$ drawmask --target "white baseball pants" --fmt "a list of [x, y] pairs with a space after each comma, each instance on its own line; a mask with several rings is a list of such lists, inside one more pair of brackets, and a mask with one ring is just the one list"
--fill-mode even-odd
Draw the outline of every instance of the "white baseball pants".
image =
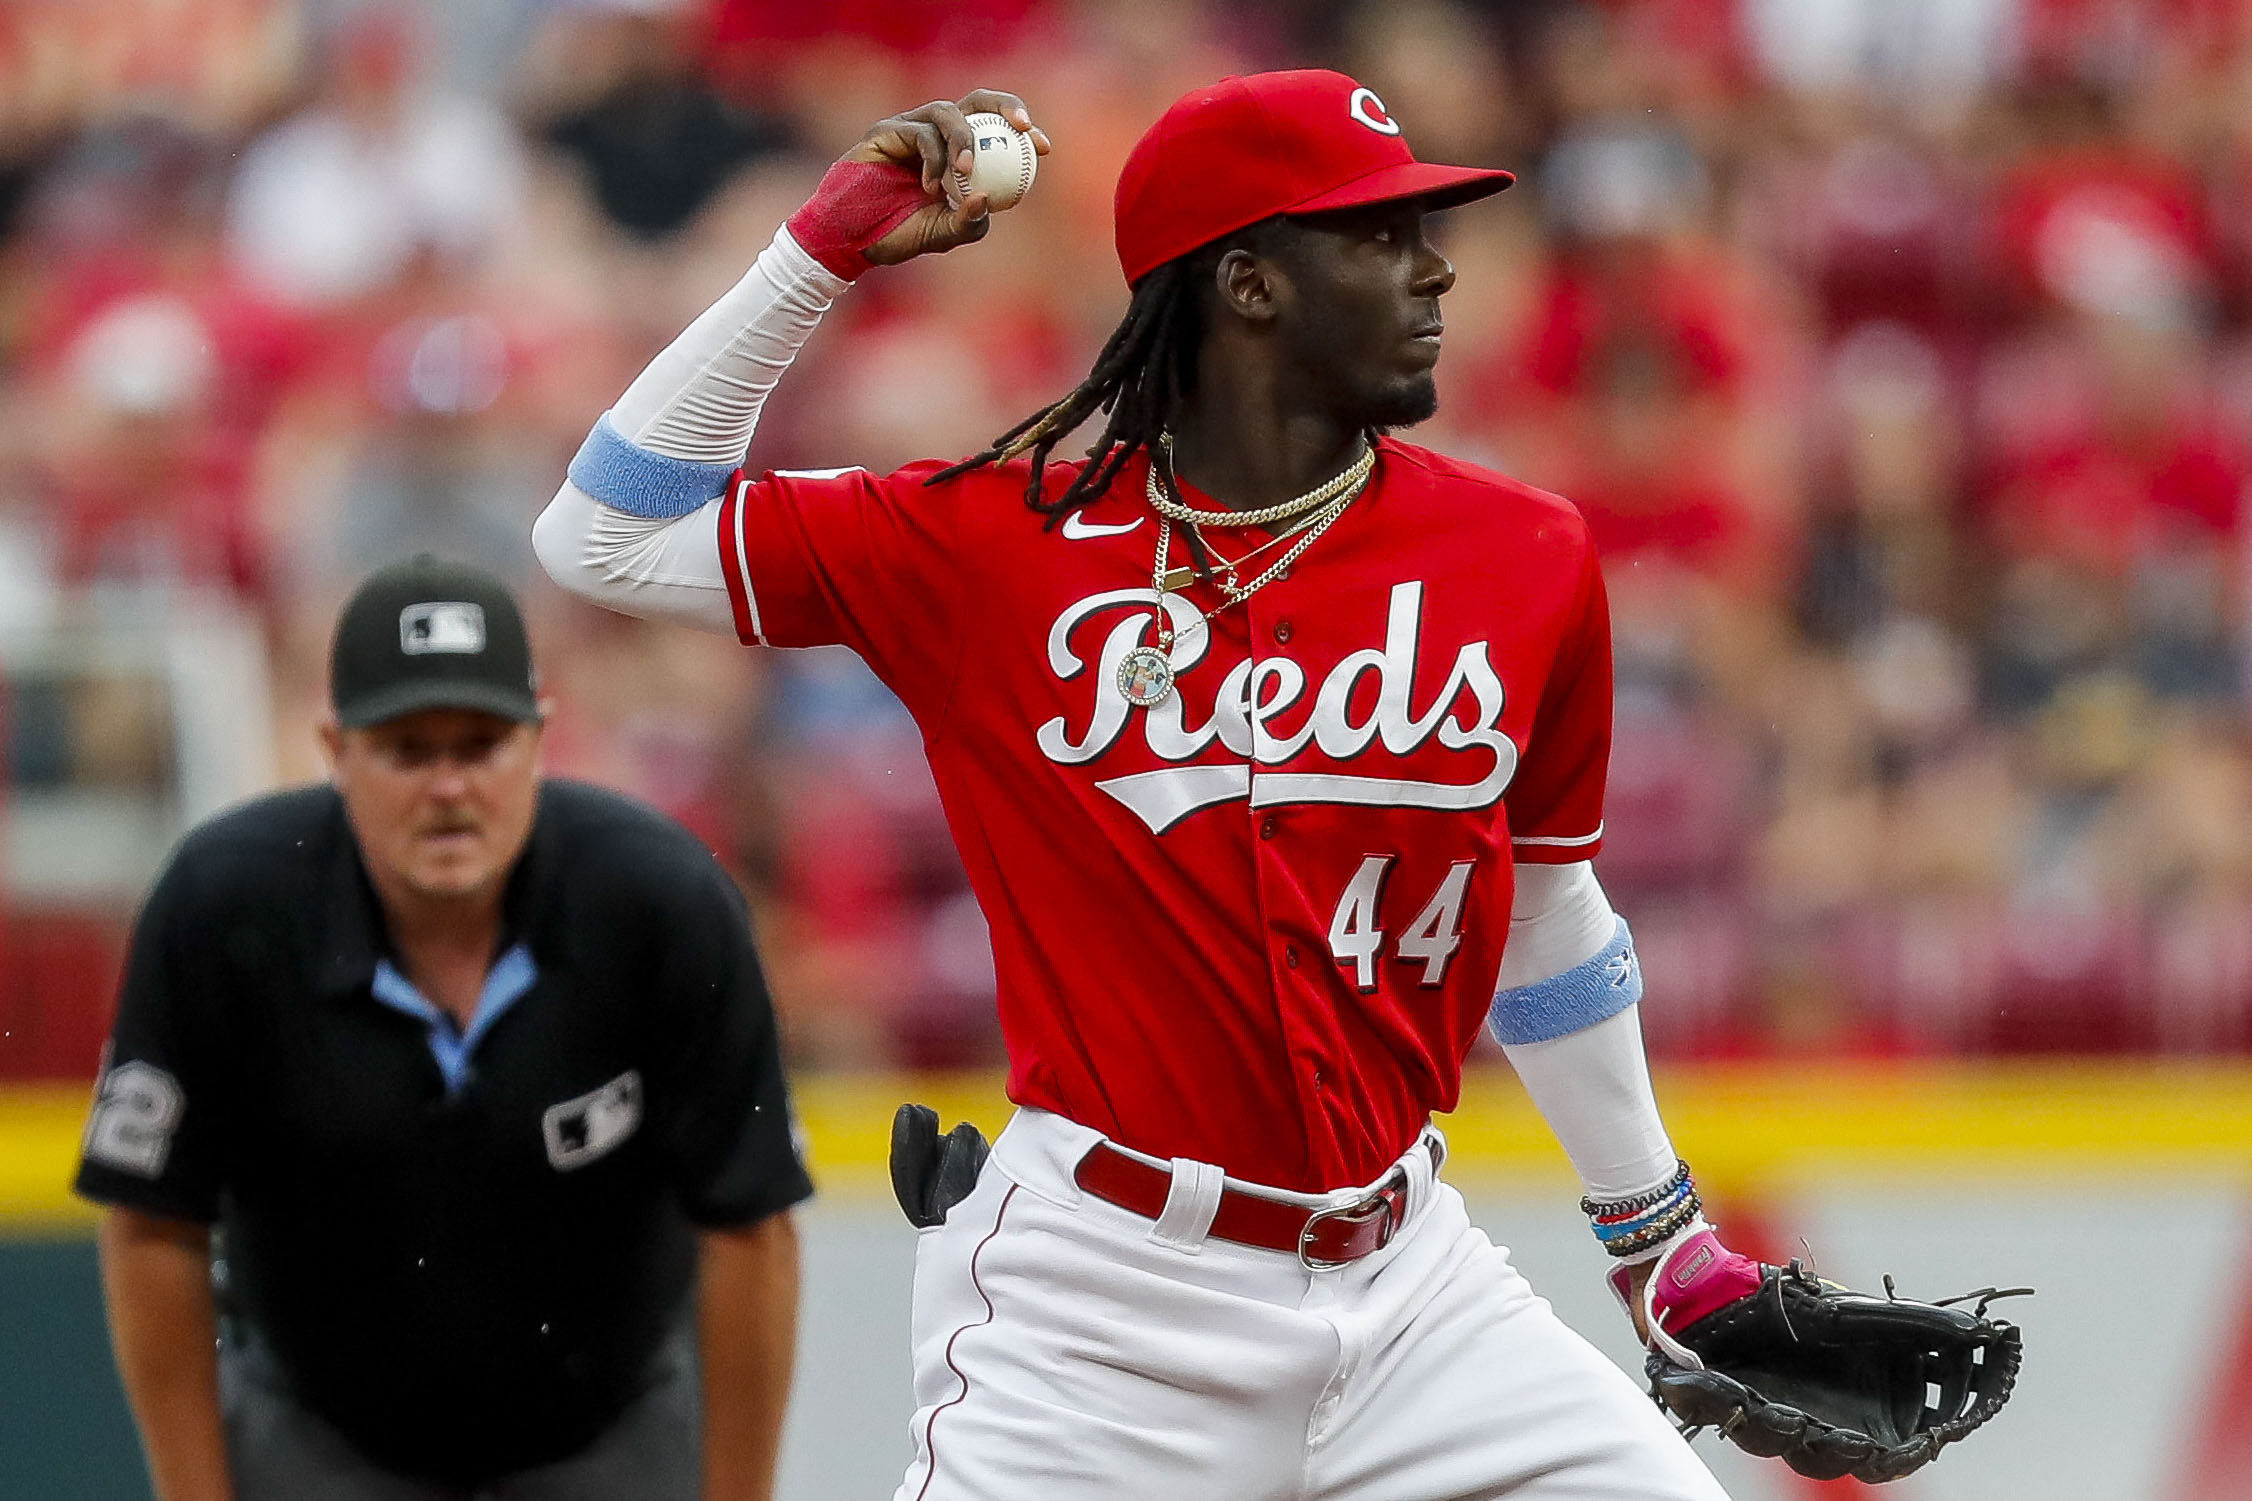
[[[973, 1194], [921, 1237], [914, 1285], [915, 1457], [894, 1501], [1087, 1501], [1139, 1498], [1172, 1501], [1727, 1501], [1713, 1476], [1627, 1376], [1558, 1318], [1469, 1217], [1458, 1191], [1437, 1180], [1421, 1147], [1402, 1159], [1410, 1174], [1408, 1217], [1387, 1248], [1341, 1269], [1309, 1271], [1294, 1256], [1206, 1237], [1220, 1182], [1216, 1168], [1178, 1161], [1166, 1213], [1155, 1223], [1078, 1190], [1072, 1170], [1099, 1134], [1048, 1112], [1020, 1111], [1002, 1134]], [[1329, 1200], [1280, 1194], [1314, 1208]]]

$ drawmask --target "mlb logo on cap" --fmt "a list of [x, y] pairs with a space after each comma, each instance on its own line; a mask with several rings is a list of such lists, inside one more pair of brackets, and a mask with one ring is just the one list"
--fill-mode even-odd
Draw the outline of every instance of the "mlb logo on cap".
[[434, 653], [474, 654], [482, 651], [487, 643], [484, 610], [475, 602], [447, 601], [410, 604], [400, 613], [400, 645], [402, 652], [411, 655]]
[[340, 615], [331, 651], [331, 697], [340, 725], [361, 728], [425, 709], [470, 709], [530, 723], [541, 717], [528, 640], [520, 610], [503, 581], [477, 568], [424, 555], [376, 571], [364, 580]]

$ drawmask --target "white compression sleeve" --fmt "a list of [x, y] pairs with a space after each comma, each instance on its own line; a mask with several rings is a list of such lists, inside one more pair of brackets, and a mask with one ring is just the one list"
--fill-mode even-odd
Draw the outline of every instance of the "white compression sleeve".
[[1616, 916], [1588, 860], [1559, 865], [1517, 864], [1510, 931], [1496, 988], [1514, 989], [1560, 975], [1593, 957], [1613, 939]]
[[1656, 1106], [1639, 1025], [1638, 1004], [1583, 1030], [1547, 1041], [1505, 1047], [1509, 1060], [1591, 1196], [1600, 1199], [1623, 1199], [1657, 1186], [1672, 1177], [1678, 1159]]
[[[846, 284], [801, 249], [783, 228], [742, 279], [649, 363], [605, 417], [618, 440], [666, 459], [731, 468], [742, 461], [767, 398]], [[555, 582], [573, 593], [619, 612], [732, 634], [734, 623], [720, 561], [712, 503], [680, 515], [641, 515], [604, 505], [568, 480], [533, 526], [534, 551]]]
[[533, 524], [532, 538], [535, 554], [550, 577], [566, 591], [612, 610], [639, 618], [668, 621], [731, 636], [736, 628], [720, 559], [717, 525], [710, 506], [678, 518], [644, 518], [606, 507], [567, 481]]
[[827, 270], [796, 244], [786, 227], [780, 229], [743, 278], [652, 360], [612, 407], [609, 420], [621, 435], [637, 446], [667, 457], [733, 466], [742, 462], [765, 401], [847, 283]]
[[[1543, 1118], [1558, 1139], [1590, 1196], [1607, 1199], [1625, 1198], [1661, 1184], [1673, 1175], [1677, 1158], [1657, 1108], [1640, 1031], [1638, 1004], [1581, 1030], [1545, 1041], [1507, 1045], [1503, 1049]], [[1503, 988], [1530, 985], [1563, 973], [1603, 951], [1616, 929], [1616, 917], [1588, 862], [1559, 866], [1519, 865], [1510, 936], [1501, 973]]]

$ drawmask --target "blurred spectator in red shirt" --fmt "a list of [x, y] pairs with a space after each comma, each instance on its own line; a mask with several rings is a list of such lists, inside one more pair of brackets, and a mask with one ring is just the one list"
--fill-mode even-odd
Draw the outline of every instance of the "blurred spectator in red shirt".
[[247, 508], [249, 473], [260, 429], [309, 352], [305, 329], [234, 278], [216, 252], [214, 207], [221, 159], [213, 145], [151, 120], [89, 133], [44, 172], [34, 190], [25, 234], [38, 249], [22, 323], [22, 354], [36, 379], [36, 449], [59, 575], [66, 582], [164, 577], [262, 596], [267, 583], [264, 547]]
[[755, 67], [758, 57], [844, 37], [860, 38], [900, 54], [970, 56], [1009, 48], [1037, 14], [1051, 8], [1044, 0], [951, 0], [947, 3], [902, 3], [898, 0], [833, 0], [813, 7], [789, 0], [717, 0], [710, 8], [710, 42], [716, 54]]
[[1604, 118], [1573, 128], [1559, 140], [1540, 171], [1546, 211], [1559, 230], [1556, 253], [1539, 278], [1517, 346], [1481, 378], [1472, 399], [1517, 437], [1528, 477], [1568, 494], [1584, 513], [1606, 559], [1654, 554], [1700, 574], [1770, 591], [1780, 582], [1779, 554], [1770, 524], [1746, 495], [1740, 459], [1741, 421], [1758, 335], [1740, 296], [1739, 270], [1694, 230], [1708, 186], [1703, 166], [1684, 138], [1664, 128]]
[[45, 478], [57, 534], [57, 573], [68, 584], [136, 582], [218, 586], [256, 597], [265, 586], [263, 553], [243, 511], [241, 491], [209, 439], [216, 371], [209, 328], [178, 298], [158, 294], [116, 301], [87, 323], [66, 349], [60, 379], [65, 399], [45, 451]]

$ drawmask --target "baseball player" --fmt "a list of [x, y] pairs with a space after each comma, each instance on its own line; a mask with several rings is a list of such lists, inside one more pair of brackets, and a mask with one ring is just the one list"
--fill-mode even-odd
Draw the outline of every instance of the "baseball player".
[[[738, 284], [654, 360], [596, 425], [534, 535], [547, 570], [588, 599], [773, 646], [850, 645], [914, 713], [993, 942], [1015, 1113], [968, 1192], [923, 1230], [914, 1285], [915, 1454], [899, 1498], [1597, 1498], [1712, 1501], [1718, 1485], [1630, 1380], [1551, 1314], [1438, 1175], [1445, 1149], [1428, 1118], [1456, 1105], [1462, 1061], [1481, 1023], [1495, 1030], [1587, 1185], [1589, 1214], [1656, 1338], [1714, 1285], [1737, 1297], [1745, 1264], [1713, 1243], [1653, 1103], [1635, 1014], [1641, 982], [1629, 936], [1594, 878], [1612, 703], [1606, 596], [1584, 524], [1565, 501], [1390, 435], [1431, 415], [1451, 266], [1426, 237], [1427, 215], [1506, 188], [1509, 173], [1417, 162], [1380, 98], [1348, 77], [1314, 70], [1232, 78], [1182, 98], [1140, 139], [1118, 183], [1116, 239], [1131, 305], [1083, 384], [962, 463], [766, 474], [742, 468], [762, 404], [831, 304], [872, 268], [980, 240], [989, 200], [956, 183], [973, 159], [965, 114], [993, 110], [1048, 148], [1019, 98], [985, 91], [879, 122], [838, 162]], [[1708, 1250], [1660, 1289], [1650, 1260], [1696, 1236]], [[1053, 461], [1060, 440], [1100, 416], [1088, 458]]]

